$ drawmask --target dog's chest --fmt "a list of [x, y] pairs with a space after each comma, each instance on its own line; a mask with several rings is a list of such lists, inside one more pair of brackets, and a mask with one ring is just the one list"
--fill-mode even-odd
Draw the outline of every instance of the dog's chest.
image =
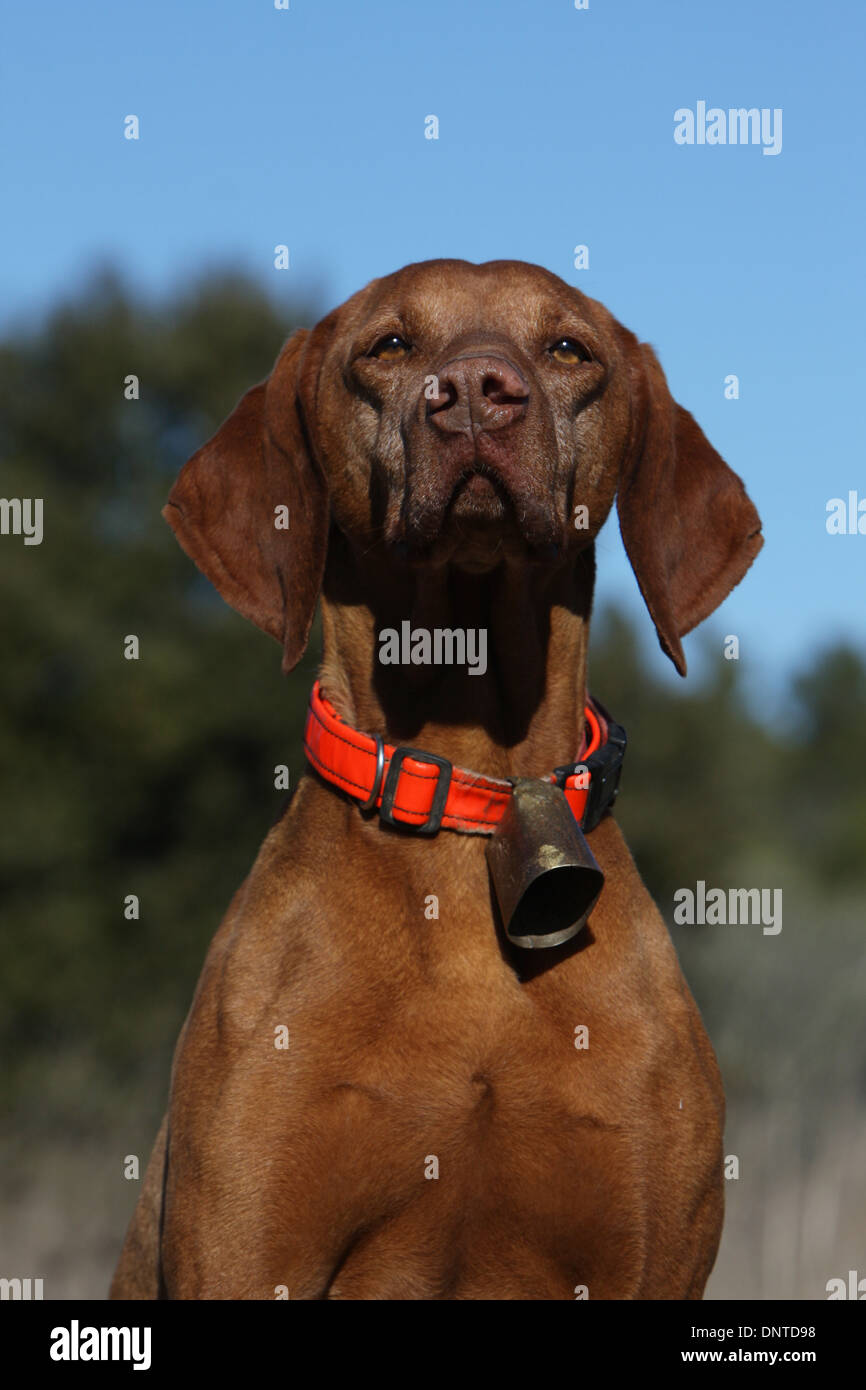
[[[255, 973], [256, 947], [213, 973], [213, 991], [203, 991], [177, 1076], [195, 1078], [176, 1121], [174, 1172], [190, 1215], [175, 1243], [184, 1252], [206, 1232], [245, 1274], [248, 1297], [285, 1285], [291, 1298], [589, 1298], [687, 1296], [718, 1233], [721, 1182], [720, 1111], [717, 1073], [694, 1006], [686, 1002], [673, 953], [638, 959], [612, 948], [613, 928], [600, 921], [595, 946], [521, 985], [482, 923], [464, 920], [462, 934], [411, 923], [396, 951], [385, 933], [365, 932], [357, 952], [307, 953], [303, 971]], [[184, 1151], [192, 1120], [200, 1138], [186, 1168]]]
[[348, 1172], [343, 1151], [338, 1159], [344, 1195], [354, 1187], [360, 1202], [347, 1248], [329, 1282], [328, 1297], [573, 1297], [572, 1282], [598, 1286], [606, 1267], [600, 1236], [620, 1250], [616, 1268], [621, 1275], [631, 1246], [641, 1246], [640, 1214], [631, 1198], [639, 1175], [635, 1138], [596, 1114], [582, 1113], [551, 1086], [536, 1084], [533, 1093], [515, 1094], [511, 1085], [478, 1071], [461, 1086], [462, 1095], [416, 1094], [404, 1099], [378, 1100], [361, 1093], [352, 1121], [355, 1159]]
[[434, 1008], [399, 1009], [372, 1048], [361, 1047], [337, 1077], [314, 1083], [303, 1104], [305, 1123], [316, 1137], [307, 1171], [295, 1175], [307, 1193], [314, 1193], [322, 1231], [341, 1230], [326, 1288], [329, 1298], [631, 1296], [639, 1287], [653, 1228], [660, 1219], [675, 1227], [693, 1195], [674, 1179], [678, 1156], [709, 1131], [707, 1099], [688, 1067], [671, 1066], [667, 1080], [659, 1082], [646, 1038], [637, 1027], [623, 1050], [587, 1010], [545, 1017], [489, 999], [487, 1010], [466, 1007], [459, 1032], [452, 1026], [462, 1003], [456, 996]]

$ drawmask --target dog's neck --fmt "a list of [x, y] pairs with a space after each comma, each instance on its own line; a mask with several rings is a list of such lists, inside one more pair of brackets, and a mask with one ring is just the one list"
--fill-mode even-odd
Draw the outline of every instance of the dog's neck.
[[[577, 757], [586, 695], [586, 652], [594, 576], [593, 547], [558, 568], [503, 564], [486, 574], [469, 574], [450, 567], [394, 570], [393, 561], [371, 553], [360, 557], [338, 536], [332, 537], [322, 594], [324, 650], [321, 672], [322, 689], [343, 719], [359, 730], [446, 756], [455, 764], [494, 777], [541, 776]], [[473, 665], [406, 663], [407, 647], [422, 629], [433, 636], [437, 629], [474, 633]], [[381, 660], [396, 655], [396, 664]]]

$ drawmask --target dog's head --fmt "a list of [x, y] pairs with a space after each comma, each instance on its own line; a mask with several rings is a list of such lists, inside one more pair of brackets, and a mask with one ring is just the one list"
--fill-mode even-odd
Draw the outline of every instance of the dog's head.
[[673, 401], [657, 358], [601, 306], [540, 267], [509, 261], [481, 264], [444, 260], [414, 264], [369, 285], [313, 327], [290, 336], [268, 380], [249, 391], [217, 433], [183, 468], [164, 513], [185, 549], [228, 602], [282, 643], [286, 669], [297, 663], [305, 647], [322, 579], [331, 523], [360, 551], [390, 554], [395, 567], [451, 565], [481, 573], [507, 560], [536, 565], [562, 565], [594, 538], [616, 500], [624, 544], [663, 648], [684, 675], [680, 637], [711, 613], [743, 575], [761, 546], [760, 520], [739, 479], [713, 449], [690, 414]]

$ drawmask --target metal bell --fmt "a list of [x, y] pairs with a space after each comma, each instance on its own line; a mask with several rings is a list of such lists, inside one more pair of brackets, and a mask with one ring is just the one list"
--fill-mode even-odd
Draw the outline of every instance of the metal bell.
[[582, 929], [605, 884], [603, 874], [588, 845], [560, 786], [540, 779], [517, 779], [506, 811], [487, 847], [488, 863], [507, 939], [525, 949], [552, 947], [567, 941]]

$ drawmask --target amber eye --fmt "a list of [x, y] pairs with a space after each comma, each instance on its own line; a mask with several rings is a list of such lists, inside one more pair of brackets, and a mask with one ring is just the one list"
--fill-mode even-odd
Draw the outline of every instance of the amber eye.
[[568, 337], [563, 337], [550, 346], [549, 353], [557, 361], [566, 365], [574, 365], [591, 360], [591, 353], [578, 341]]
[[405, 356], [410, 350], [410, 344], [397, 334], [389, 334], [380, 339], [374, 346], [368, 355], [379, 360], [396, 360]]

